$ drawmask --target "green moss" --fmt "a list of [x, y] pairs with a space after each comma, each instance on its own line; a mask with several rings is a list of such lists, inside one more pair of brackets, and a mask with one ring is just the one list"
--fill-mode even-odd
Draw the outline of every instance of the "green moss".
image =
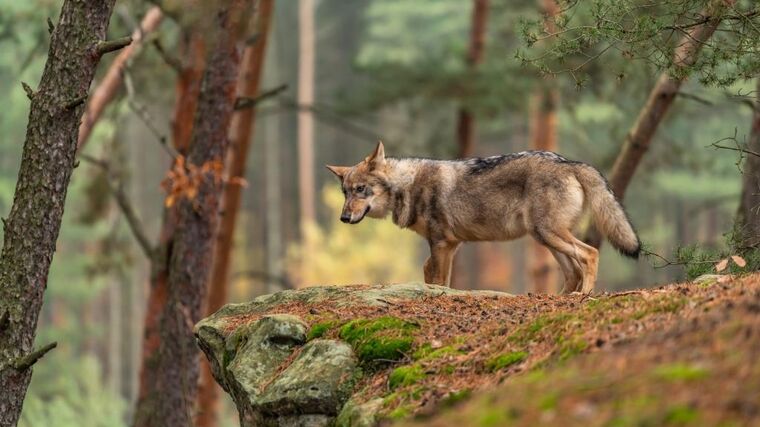
[[390, 316], [386, 316], [374, 319], [359, 319], [349, 322], [340, 329], [340, 337], [352, 345], [359, 359], [365, 363], [380, 361], [398, 360], [411, 350], [413, 342], [413, 331], [419, 328], [415, 324]]
[[502, 408], [484, 408], [479, 417], [477, 418], [476, 425], [480, 427], [494, 427], [508, 425], [513, 418], [510, 413]]
[[665, 423], [672, 425], [692, 425], [698, 418], [698, 412], [694, 409], [684, 405], [679, 405], [670, 408], [665, 415]]
[[677, 382], [678, 381], [690, 381], [703, 379], [709, 374], [708, 370], [704, 368], [682, 363], [661, 365], [654, 370], [654, 374], [658, 377], [667, 381]]
[[491, 359], [486, 362], [486, 368], [490, 371], [494, 372], [508, 367], [521, 362], [527, 359], [528, 353], [523, 351], [514, 351], [499, 355]]
[[465, 354], [453, 346], [445, 346], [434, 350], [430, 344], [426, 343], [414, 352], [413, 357], [416, 360], [432, 360], [450, 355]]
[[326, 321], [317, 323], [312, 326], [307, 335], [307, 341], [323, 337], [327, 332], [337, 326], [338, 322], [336, 321]]
[[539, 402], [539, 408], [543, 411], [548, 411], [556, 409], [559, 400], [558, 393], [553, 392], [548, 394], [541, 398]]
[[450, 407], [455, 405], [460, 402], [469, 398], [473, 394], [469, 388], [449, 393], [441, 402], [441, 407]]
[[559, 352], [559, 360], [564, 361], [584, 352], [588, 347], [587, 341], [579, 337], [575, 337], [568, 340], [560, 339], [558, 343], [560, 345]]
[[545, 315], [539, 316], [530, 323], [519, 328], [507, 338], [509, 341], [519, 345], [524, 345], [538, 338], [539, 335], [545, 332], [552, 334], [556, 334], [570, 321], [578, 317], [568, 313], [559, 313], [557, 314]]
[[408, 417], [411, 413], [411, 409], [412, 409], [411, 405], [403, 405], [396, 408], [388, 414], [388, 418], [395, 420], [399, 420]]
[[408, 366], [402, 366], [395, 369], [390, 373], [388, 383], [390, 389], [394, 389], [414, 384], [424, 378], [425, 374], [422, 368], [418, 365], [412, 365]]

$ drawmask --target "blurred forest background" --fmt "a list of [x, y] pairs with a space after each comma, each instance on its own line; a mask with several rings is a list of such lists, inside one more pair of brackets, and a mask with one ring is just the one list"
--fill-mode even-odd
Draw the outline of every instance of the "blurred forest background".
[[[423, 239], [386, 221], [366, 221], [351, 227], [338, 222], [342, 199], [338, 184], [323, 164], [357, 164], [382, 139], [389, 155], [445, 158], [491, 155], [544, 147], [609, 172], [627, 134], [663, 71], [674, 70], [672, 47], [690, 28], [685, 25], [666, 38], [665, 26], [694, 18], [707, 2], [682, 0], [655, 7], [634, 1], [563, 2], [526, 0], [259, 0], [256, 26], [268, 29], [257, 92], [270, 95], [256, 104], [243, 178], [226, 184], [239, 186], [242, 204], [231, 236], [233, 250], [222, 302], [243, 301], [281, 289], [321, 284], [420, 282], [427, 249]], [[134, 42], [114, 92], [81, 150], [80, 165], [75, 169], [40, 319], [38, 342], [58, 341], [60, 346], [36, 367], [22, 415], [21, 426], [127, 426], [135, 415], [146, 313], [153, 267], [144, 240], [158, 242], [169, 200], [162, 184], [171, 165], [180, 126], [182, 80], [198, 73], [193, 32], [184, 26], [197, 3], [175, 0], [154, 3], [126, 0], [117, 2], [108, 34], [128, 35], [160, 7], [139, 43]], [[625, 207], [648, 249], [675, 261], [692, 247], [727, 249], [741, 195], [743, 151], [716, 149], [714, 143], [737, 148], [749, 138], [756, 96], [757, 46], [720, 29], [668, 112], [626, 193]], [[0, 214], [10, 211], [30, 106], [20, 82], [38, 83], [46, 60], [49, 16], [55, 23], [61, 0], [0, 0], [0, 89], [5, 103], [0, 125]], [[516, 242], [469, 244], [458, 255], [453, 283], [456, 288], [491, 289], [515, 293], [557, 290], [560, 278], [554, 262], [525, 239]], [[598, 291], [648, 286], [684, 279], [687, 273], [680, 264], [659, 268], [662, 259], [625, 260], [605, 244], [601, 258]], [[758, 40], [756, 6], [748, 0], [732, 6], [747, 13], [747, 34]], [[109, 66], [124, 56], [105, 56], [93, 83], [94, 90], [108, 79]], [[236, 413], [225, 405], [218, 425], [237, 425]], [[625, 39], [624, 27], [651, 33], [647, 40]], [[617, 31], [598, 25], [600, 15], [621, 24]], [[261, 8], [268, 2], [272, 15], [262, 25]], [[247, 41], [254, 48], [264, 37], [260, 30]], [[742, 25], [736, 11], [726, 25]]]

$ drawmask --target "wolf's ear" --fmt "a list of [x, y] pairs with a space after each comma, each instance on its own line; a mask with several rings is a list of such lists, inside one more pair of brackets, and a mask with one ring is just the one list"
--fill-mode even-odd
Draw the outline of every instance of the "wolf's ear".
[[368, 157], [364, 160], [369, 164], [371, 170], [379, 169], [385, 166], [386, 161], [385, 157], [384, 148], [382, 141], [378, 141], [378, 143], [373, 153]]
[[350, 168], [351, 167], [325, 165], [327, 166], [325, 167], [332, 172], [334, 174], [335, 174], [342, 182], [344, 177]]

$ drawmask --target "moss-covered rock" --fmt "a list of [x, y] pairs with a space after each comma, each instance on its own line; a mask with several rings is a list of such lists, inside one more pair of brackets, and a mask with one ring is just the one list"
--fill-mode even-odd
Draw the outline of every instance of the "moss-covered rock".
[[360, 360], [365, 363], [370, 363], [380, 361], [393, 361], [402, 358], [411, 350], [413, 341], [413, 331], [419, 327], [412, 323], [390, 316], [386, 316], [375, 319], [359, 319], [349, 322], [341, 328], [340, 337], [352, 345]]
[[[419, 325], [411, 321], [388, 315], [340, 319], [340, 308], [383, 311], [398, 301], [417, 303], [425, 298], [472, 296], [491, 298], [508, 295], [499, 293], [462, 291], [443, 287], [412, 283], [386, 286], [317, 287], [281, 292], [256, 298], [248, 303], [228, 305], [197, 324], [194, 331], [199, 345], [210, 361], [215, 378], [233, 398], [240, 413], [241, 426], [322, 426], [335, 425], [372, 426], [383, 400], [346, 404], [361, 373], [360, 365], [378, 368], [388, 361], [400, 360], [412, 354]], [[399, 370], [396, 374], [401, 384], [409, 384], [419, 372], [413, 370], [404, 375]], [[454, 350], [448, 348], [433, 355], [437, 357]]]

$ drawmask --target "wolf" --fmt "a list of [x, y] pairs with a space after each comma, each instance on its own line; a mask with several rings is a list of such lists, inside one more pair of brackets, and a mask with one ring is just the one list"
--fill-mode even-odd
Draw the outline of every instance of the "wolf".
[[637, 258], [641, 250], [640, 241], [623, 208], [612, 193], [605, 178], [592, 166], [546, 151], [526, 151], [489, 157], [452, 160], [386, 157], [383, 143], [379, 141], [374, 151], [361, 162], [353, 166], [326, 166], [339, 179], [345, 199], [340, 219], [343, 223], [357, 224], [366, 217], [381, 219], [391, 215], [392, 221], [401, 228], [411, 229], [426, 239], [430, 248], [430, 256], [425, 262], [423, 268], [425, 283], [449, 286], [453, 260], [457, 250], [463, 242], [492, 241], [509, 241], [528, 234], [551, 251], [564, 275], [563, 293], [580, 292], [589, 293], [593, 290], [597, 275], [599, 250], [574, 237], [572, 231], [585, 211], [590, 211], [594, 223], [613, 246], [626, 256]]

